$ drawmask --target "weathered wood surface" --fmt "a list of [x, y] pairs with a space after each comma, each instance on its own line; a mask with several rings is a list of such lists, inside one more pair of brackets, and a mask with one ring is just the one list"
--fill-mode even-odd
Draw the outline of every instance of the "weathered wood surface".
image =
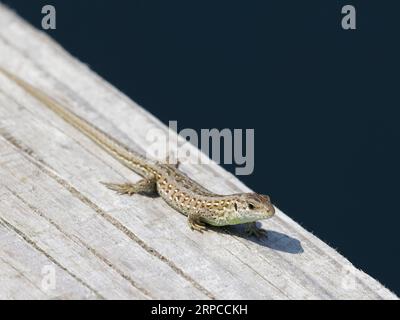
[[[119, 196], [100, 185], [98, 181], [136, 181], [139, 177], [128, 170], [84, 136], [44, 107], [14, 83], [0, 74], [0, 298], [13, 299], [83, 298], [130, 299], [172, 298], [203, 299], [396, 299], [397, 297], [375, 280], [353, 266], [341, 255], [300, 226], [279, 210], [274, 218], [263, 223], [263, 227], [270, 231], [269, 240], [257, 241], [244, 237], [241, 228], [230, 228], [222, 232], [212, 231], [202, 234], [189, 230], [185, 217], [168, 207], [161, 199], [138, 196], [127, 197]], [[167, 128], [151, 115], [68, 54], [47, 36], [31, 27], [9, 10], [0, 5], [0, 65], [68, 104], [74, 111], [143, 154], [147, 147], [146, 132], [155, 128], [167, 132]], [[238, 180], [216, 164], [202, 165], [183, 164], [182, 170], [212, 190], [223, 194], [250, 190]], [[46, 286], [47, 268], [54, 271], [55, 287]]]

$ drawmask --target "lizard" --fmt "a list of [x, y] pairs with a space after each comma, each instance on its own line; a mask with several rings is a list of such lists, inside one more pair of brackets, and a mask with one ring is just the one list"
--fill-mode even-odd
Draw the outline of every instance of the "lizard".
[[90, 139], [96, 144], [128, 168], [139, 174], [143, 178], [135, 183], [102, 183], [108, 188], [120, 194], [128, 195], [139, 194], [153, 196], [159, 196], [170, 206], [187, 217], [188, 223], [191, 229], [201, 232], [207, 229], [207, 225], [220, 227], [229, 225], [244, 224], [246, 233], [258, 237], [267, 236], [266, 231], [255, 226], [257, 221], [270, 218], [276, 213], [269, 196], [253, 192], [222, 195], [210, 191], [189, 177], [178, 168], [179, 164], [170, 164], [167, 158], [166, 163], [147, 158], [140, 154], [131, 150], [126, 146], [80, 116], [75, 113], [58, 100], [49, 96], [45, 92], [23, 80], [5, 69], [0, 68], [2, 73], [17, 84], [42, 104]]

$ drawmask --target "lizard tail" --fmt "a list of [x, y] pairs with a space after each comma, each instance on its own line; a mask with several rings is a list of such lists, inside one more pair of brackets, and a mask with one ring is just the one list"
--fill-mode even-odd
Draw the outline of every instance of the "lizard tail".
[[31, 85], [25, 81], [6, 70], [0, 67], [0, 71], [34, 97], [49, 109], [55, 113], [68, 123], [90, 138], [94, 142], [129, 168], [144, 177], [150, 177], [153, 166], [151, 162], [135, 152], [130, 150], [125, 146], [120, 143], [95, 126], [91, 124], [81, 117], [76, 114], [61, 103], [46, 94], [41, 90]]

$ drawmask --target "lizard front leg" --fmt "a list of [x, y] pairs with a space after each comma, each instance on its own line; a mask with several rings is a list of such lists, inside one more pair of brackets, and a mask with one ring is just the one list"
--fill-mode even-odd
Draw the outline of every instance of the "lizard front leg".
[[259, 239], [263, 237], [267, 237], [267, 231], [263, 229], [257, 227], [256, 222], [252, 222], [250, 223], [246, 223], [245, 228], [245, 232], [250, 236], [254, 236], [258, 238]]
[[121, 184], [109, 183], [100, 182], [108, 188], [115, 191], [120, 194], [124, 194], [131, 195], [138, 193], [143, 194], [153, 195], [156, 194], [157, 189], [156, 188], [156, 184], [155, 180], [151, 179], [143, 179], [135, 183], [125, 183]]

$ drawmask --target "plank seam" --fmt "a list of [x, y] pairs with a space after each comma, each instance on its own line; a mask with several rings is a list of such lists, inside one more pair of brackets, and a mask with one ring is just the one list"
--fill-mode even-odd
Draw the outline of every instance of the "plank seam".
[[2, 217], [0, 217], [0, 223], [2, 224], [9, 229], [13, 231], [18, 235], [27, 243], [37, 251], [44, 255], [49, 260], [60, 268], [67, 273], [81, 284], [86, 287], [95, 294], [98, 298], [103, 299], [105, 298], [96, 290], [79, 277], [69, 270], [43, 249], [34, 241], [31, 239], [23, 232], [6, 220]]
[[130, 276], [125, 273], [112, 263], [105, 257], [100, 254], [97, 250], [87, 244], [81, 239], [77, 237], [72, 236], [67, 233], [56, 223], [52, 219], [47, 217], [43, 212], [33, 205], [28, 202], [20, 196], [14, 191], [6, 187], [7, 190], [11, 193], [24, 204], [32, 210], [36, 214], [47, 221], [47, 222], [53, 226], [62, 234], [70, 240], [76, 243], [80, 244], [97, 258], [113, 270], [118, 273], [121, 277], [127, 281], [136, 289], [142, 292], [142, 293], [150, 298], [153, 298], [148, 290], [138, 285]]
[[23, 154], [24, 157], [31, 163], [48, 176], [54, 180], [68, 191], [83, 203], [93, 210], [109, 223], [115, 227], [129, 238], [135, 242], [147, 252], [157, 258], [168, 266], [177, 274], [186, 280], [198, 290], [211, 299], [216, 299], [216, 297], [207, 289], [200, 284], [176, 265], [173, 261], [164, 256], [154, 248], [149, 245], [119, 221], [110, 215], [93, 202], [65, 180], [56, 174], [53, 169], [35, 154], [33, 150], [23, 145], [8, 132], [4, 129], [0, 129], [0, 135], [6, 141]]

